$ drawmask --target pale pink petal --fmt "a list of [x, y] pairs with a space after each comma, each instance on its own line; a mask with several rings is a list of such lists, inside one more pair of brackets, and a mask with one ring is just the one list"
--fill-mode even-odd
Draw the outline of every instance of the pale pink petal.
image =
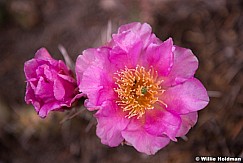
[[123, 131], [122, 132], [122, 136], [127, 142], [133, 146], [140, 152], [147, 153], [145, 154], [152, 155], [156, 153], [156, 152], [167, 145], [170, 141], [171, 140], [167, 137], [163, 136], [158, 136], [152, 135], [148, 133], [142, 128], [141, 123], [140, 125], [136, 119], [135, 121], [131, 121], [127, 128]]
[[146, 120], [144, 126], [145, 130], [152, 135], [159, 136], [165, 135], [167, 136], [171, 139], [175, 141], [176, 141], [176, 135], [181, 125], [181, 118], [177, 115], [169, 112], [164, 109], [154, 109], [146, 112]]
[[113, 39], [116, 44], [117, 45], [127, 53], [131, 50], [130, 49], [134, 46], [135, 42], [136, 44], [139, 40], [139, 36], [134, 33], [130, 31], [125, 31], [127, 32], [123, 32], [122, 34], [113, 35]]
[[198, 116], [198, 113], [196, 112], [191, 112], [193, 113], [189, 113], [184, 115], [180, 115], [182, 121], [181, 126], [176, 136], [177, 137], [181, 137], [187, 134], [188, 132], [191, 128], [192, 127], [196, 124]]
[[[109, 86], [114, 84], [109, 84], [111, 79], [109, 79], [109, 76], [107, 76], [105, 71], [103, 71], [97, 67], [93, 66], [91, 66], [84, 72], [81, 84], [79, 85], [79, 89], [88, 96], [90, 105], [100, 106], [102, 103], [101, 99], [114, 99], [115, 93], [111, 86]], [[94, 75], [89, 75], [92, 73]], [[113, 96], [108, 96], [108, 95], [112, 95]], [[101, 96], [103, 95], [104, 97]]]
[[208, 103], [209, 102], [209, 98], [206, 90], [199, 80], [198, 80], [194, 78], [188, 80], [182, 84], [172, 87], [165, 91], [161, 100], [168, 105], [167, 109], [177, 113], [180, 114], [186, 114], [188, 113], [197, 111], [204, 108]]
[[98, 122], [97, 127], [96, 133], [100, 138], [102, 143], [108, 145], [112, 147], [117, 146], [121, 143], [124, 139], [121, 134], [121, 131], [125, 129], [129, 122], [129, 119], [125, 118], [123, 114], [119, 110], [115, 109], [118, 108], [112, 102], [108, 101], [104, 102], [101, 109], [97, 112], [95, 116], [96, 116]]
[[170, 140], [169, 138], [165, 137], [160, 137], [151, 135], [144, 131], [124, 131], [123, 130], [122, 135], [128, 143], [133, 144], [131, 145], [135, 147], [134, 148], [140, 152], [145, 153], [148, 155], [153, 155], [159, 150], [169, 144]]
[[125, 66], [130, 68], [133, 67], [131, 63], [128, 59], [128, 56], [126, 52], [119, 47], [117, 46], [113, 48], [114, 49], [110, 51], [109, 60], [111, 64], [112, 62], [112, 64], [117, 70], [124, 69]]
[[[146, 23], [140, 24], [142, 23], [136, 22], [128, 24], [124, 25], [123, 25], [118, 29], [118, 33], [117, 35], [121, 35], [127, 32], [131, 34], [131, 36], [126, 38], [132, 40], [124, 40], [124, 42], [126, 42], [133, 41], [133, 42], [137, 41], [136, 39], [142, 40], [143, 42], [144, 48], [146, 48], [150, 42], [158, 42], [159, 39], [156, 38], [154, 34], [152, 34], [152, 30], [150, 25]], [[113, 39], [114, 38], [115, 35], [113, 35]], [[135, 36], [137, 37], [134, 37]]]
[[121, 134], [121, 131], [125, 128], [127, 123], [124, 118], [118, 117], [98, 117], [97, 119], [98, 125], [97, 123], [97, 128], [96, 133], [98, 137], [100, 137], [102, 143], [108, 145], [112, 147], [118, 146], [124, 139]]
[[198, 65], [198, 61], [197, 59], [190, 49], [182, 48], [183, 47], [173, 46], [175, 47], [174, 54], [174, 62], [170, 73], [167, 78], [164, 78], [163, 86], [173, 86], [181, 83], [194, 76], [196, 69], [197, 71]]
[[[93, 50], [95, 49], [85, 50], [84, 55], [80, 55], [77, 60], [76, 64], [77, 78], [79, 82], [79, 87], [80, 91], [87, 95], [89, 99], [86, 103], [87, 105], [96, 106], [101, 106], [103, 100], [115, 99], [115, 93], [113, 89], [114, 85], [114, 80], [113, 75], [115, 71], [112, 67], [108, 66], [110, 65], [108, 57], [108, 52], [106, 48], [101, 48], [103, 49], [99, 49]], [[84, 72], [84, 68], [79, 64], [82, 64], [83, 60], [85, 62], [87, 66]], [[86, 55], [95, 55], [95, 57], [88, 57], [93, 59], [92, 60], [92, 61], [87, 59]]]
[[120, 34], [124, 32], [125, 31], [132, 31], [137, 34], [139, 35], [143, 35], [147, 33], [151, 33], [152, 29], [151, 29], [150, 25], [146, 24], [147, 23], [142, 24], [139, 22], [132, 22], [134, 23], [124, 24], [126, 25], [121, 25], [118, 30], [118, 34]]
[[[84, 106], [90, 111], [93, 111], [98, 110], [102, 107], [100, 106], [94, 105], [93, 103], [88, 100], [90, 99], [86, 99], [84, 102]], [[87, 94], [85, 94], [86, 96], [87, 98]]]
[[141, 53], [142, 47], [143, 46], [141, 42], [138, 42], [133, 45], [135, 46], [130, 47], [130, 48], [129, 52], [124, 51], [124, 50], [117, 46], [115, 47], [110, 51], [109, 60], [112, 64], [116, 70], [124, 69], [125, 66], [129, 68], [135, 68], [138, 62], [139, 57]]
[[159, 76], [166, 76], [170, 73], [173, 63], [173, 42], [171, 38], [169, 38], [169, 39], [162, 43], [158, 45], [159, 44], [151, 44], [149, 45], [141, 59], [141, 61], [145, 67], [146, 67], [150, 68], [151, 66], [157, 71]]
[[81, 83], [83, 75], [83, 72], [91, 65], [93, 64], [91, 63], [95, 61], [95, 55], [93, 55], [97, 53], [96, 51], [98, 50], [94, 49], [88, 49], [84, 51], [82, 55], [79, 55], [76, 61], [76, 65], [75, 70], [77, 78], [77, 81], [78, 85]]

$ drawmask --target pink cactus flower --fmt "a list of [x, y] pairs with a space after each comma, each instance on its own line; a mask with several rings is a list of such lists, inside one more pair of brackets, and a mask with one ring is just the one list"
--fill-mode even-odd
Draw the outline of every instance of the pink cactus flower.
[[70, 107], [74, 101], [82, 96], [79, 92], [76, 81], [73, 76], [71, 71], [68, 68], [63, 61], [59, 60], [60, 61], [53, 59], [45, 48], [40, 48], [36, 53], [34, 58], [30, 60], [25, 62], [24, 66], [24, 70], [27, 81], [25, 100], [27, 104], [32, 104], [40, 117], [45, 118], [50, 111], [63, 111], [64, 107]]
[[105, 46], [98, 48], [87, 49], [77, 58], [76, 65], [76, 73], [79, 90], [86, 94], [88, 98], [85, 102], [85, 105], [90, 111], [97, 110], [95, 116], [98, 122], [97, 127], [97, 134], [100, 138], [102, 143], [112, 147], [115, 147], [124, 142], [135, 147], [139, 151], [149, 155], [154, 154], [159, 150], [167, 145], [171, 141], [177, 141], [176, 137], [183, 137], [197, 121], [197, 111], [204, 108], [208, 104], [209, 100], [206, 90], [199, 80], [194, 77], [195, 72], [198, 67], [198, 61], [191, 50], [174, 45], [171, 38], [163, 42], [158, 39], [152, 32], [151, 28], [148, 24], [132, 23], [120, 27], [117, 34], [114, 34], [111, 41]]

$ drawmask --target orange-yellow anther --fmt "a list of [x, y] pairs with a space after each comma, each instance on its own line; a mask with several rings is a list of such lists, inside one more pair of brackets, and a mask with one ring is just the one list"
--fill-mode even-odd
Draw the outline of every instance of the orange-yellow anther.
[[128, 112], [127, 116], [126, 117], [130, 118], [135, 116], [138, 118], [140, 118], [145, 114], [146, 110], [154, 109], [154, 104], [157, 102], [163, 102], [159, 100], [159, 95], [164, 92], [160, 85], [162, 82], [162, 80], [158, 80], [158, 74], [156, 70], [155, 72], [152, 66], [147, 72], [144, 67], [140, 66], [137, 66], [136, 69], [131, 69], [125, 68], [124, 70], [118, 71], [115, 75], [116, 83], [118, 87], [114, 89], [118, 94], [119, 100], [116, 101], [118, 105], [122, 108], [124, 112]]

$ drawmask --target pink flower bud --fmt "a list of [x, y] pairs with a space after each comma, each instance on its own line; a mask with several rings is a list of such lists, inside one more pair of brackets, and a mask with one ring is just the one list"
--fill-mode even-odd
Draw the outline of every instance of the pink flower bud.
[[79, 92], [77, 88], [77, 84], [75, 79], [71, 72], [68, 68], [63, 61], [53, 59], [45, 48], [40, 48], [36, 53], [34, 58], [30, 60], [25, 62], [24, 69], [25, 75], [27, 80], [26, 93], [25, 100], [27, 104], [32, 104], [40, 117], [46, 117], [50, 111], [63, 111], [66, 107], [70, 107], [74, 101], [82, 96]]

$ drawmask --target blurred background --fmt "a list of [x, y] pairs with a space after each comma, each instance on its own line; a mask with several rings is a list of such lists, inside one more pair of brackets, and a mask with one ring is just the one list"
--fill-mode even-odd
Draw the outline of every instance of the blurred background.
[[[143, 163], [156, 162], [194, 162], [195, 156], [220, 156], [243, 157], [243, 134], [242, 130], [243, 122], [243, 1], [237, 0], [216, 0], [212, 1], [196, 0], [84, 0], [0, 0], [0, 163], [19, 163], [34, 162], [38, 163], [65, 162], [71, 163], [80, 162], [86, 163], [137, 162]], [[179, 138], [177, 143], [173, 142], [153, 156], [147, 156], [138, 152], [134, 148], [127, 146], [112, 148], [102, 145], [95, 133], [95, 121], [90, 113], [86, 111], [76, 115], [79, 110], [61, 113], [52, 113], [44, 120], [38, 117], [33, 107], [25, 104], [24, 99], [26, 85], [23, 70], [24, 62], [34, 57], [35, 51], [41, 47], [46, 47], [55, 59], [63, 59], [58, 48], [59, 44], [63, 45], [73, 60], [86, 48], [99, 46], [106, 40], [107, 24], [110, 19], [112, 26], [112, 33], [116, 32], [120, 25], [135, 21], [148, 22], [152, 27], [155, 34], [162, 40], [172, 37], [175, 44], [183, 47], [190, 48], [199, 59], [199, 68], [195, 76], [200, 79], [207, 89], [210, 97], [210, 103], [205, 109], [199, 112], [199, 118], [198, 122], [183, 139]]]

